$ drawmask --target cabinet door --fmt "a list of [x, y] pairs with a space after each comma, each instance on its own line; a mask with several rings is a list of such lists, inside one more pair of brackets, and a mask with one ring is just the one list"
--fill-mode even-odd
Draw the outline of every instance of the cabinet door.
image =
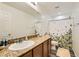
[[46, 57], [48, 56], [48, 40], [44, 42], [43, 45], [43, 56]]
[[50, 56], [51, 50], [51, 39], [49, 39], [48, 42], [48, 56]]
[[30, 50], [30, 51], [23, 55], [22, 57], [32, 57], [32, 50]]
[[33, 51], [33, 57], [42, 57], [43, 53], [41, 52], [43, 51], [42, 48], [42, 44], [40, 44], [40, 45], [34, 48]]

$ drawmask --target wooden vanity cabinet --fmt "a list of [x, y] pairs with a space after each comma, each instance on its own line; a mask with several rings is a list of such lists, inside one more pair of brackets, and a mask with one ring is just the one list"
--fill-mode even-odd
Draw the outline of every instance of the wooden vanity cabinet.
[[51, 37], [48, 41], [48, 56], [50, 56], [51, 52]]
[[26, 53], [27, 54], [22, 55], [22, 57], [48, 57], [50, 53], [50, 46], [51, 40], [49, 39], [39, 45], [35, 47]]
[[51, 46], [51, 39], [49, 39], [43, 43], [43, 57], [47, 57], [50, 56], [50, 52]]
[[48, 40], [44, 42], [43, 45], [43, 57], [49, 56], [48, 55]]
[[42, 44], [39, 45], [33, 49], [33, 57], [42, 57], [43, 55], [42, 56], [43, 47], [42, 49]]

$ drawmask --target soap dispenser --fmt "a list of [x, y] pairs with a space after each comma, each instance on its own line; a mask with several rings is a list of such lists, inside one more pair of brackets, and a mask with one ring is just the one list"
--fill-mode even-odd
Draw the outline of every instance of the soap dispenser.
[[3, 46], [3, 41], [1, 39], [0, 44], [0, 46]]
[[5, 43], [5, 39], [2, 40], [3, 46], [7, 45]]
[[2, 41], [3, 46], [6, 46], [8, 43], [8, 41], [5, 37]]

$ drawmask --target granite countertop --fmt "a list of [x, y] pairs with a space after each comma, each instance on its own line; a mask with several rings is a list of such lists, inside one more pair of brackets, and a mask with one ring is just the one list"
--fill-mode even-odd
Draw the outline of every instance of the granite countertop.
[[37, 46], [38, 45], [42, 43], [50, 38], [49, 35], [45, 35], [41, 37], [38, 37], [30, 39], [28, 40], [31, 40], [35, 42], [34, 45], [33, 45], [30, 47], [22, 50], [12, 51], [7, 48], [10, 46], [8, 46], [4, 49], [0, 51], [0, 57], [16, 57], [20, 56], [25, 53], [26, 53], [30, 50]]

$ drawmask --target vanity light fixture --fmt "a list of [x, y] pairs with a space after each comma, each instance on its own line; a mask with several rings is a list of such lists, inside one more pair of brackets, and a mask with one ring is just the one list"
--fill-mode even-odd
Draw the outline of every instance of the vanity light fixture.
[[37, 2], [24, 2], [30, 6], [38, 12], [39, 12], [39, 11], [36, 5], [37, 5]]
[[37, 4], [37, 2], [31, 2], [35, 7]]

